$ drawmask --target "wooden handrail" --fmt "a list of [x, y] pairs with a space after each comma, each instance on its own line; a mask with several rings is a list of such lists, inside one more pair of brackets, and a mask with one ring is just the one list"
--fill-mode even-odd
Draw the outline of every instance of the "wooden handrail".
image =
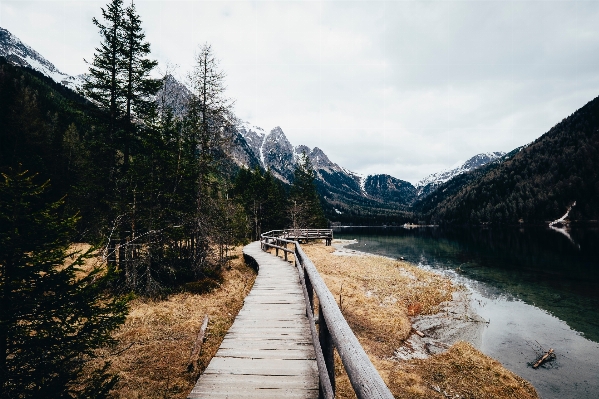
[[[270, 240], [280, 243], [293, 244], [295, 248], [293, 252], [304, 294], [306, 305], [306, 313], [308, 317], [317, 359], [320, 380], [321, 397], [329, 399], [334, 398], [335, 385], [334, 372], [333, 345], [338, 352], [353, 388], [359, 399], [376, 398], [392, 399], [393, 396], [368, 357], [343, 316], [334, 298], [319, 274], [315, 266], [305, 253], [298, 241], [281, 238], [287, 230], [274, 230], [261, 235], [262, 250], [266, 250], [271, 247], [285, 249], [285, 259], [289, 250], [278, 245], [271, 244]], [[319, 330], [317, 338], [313, 309], [313, 292], [319, 299]], [[319, 238], [332, 239], [332, 230], [318, 229], [303, 229], [312, 231], [319, 230]]]

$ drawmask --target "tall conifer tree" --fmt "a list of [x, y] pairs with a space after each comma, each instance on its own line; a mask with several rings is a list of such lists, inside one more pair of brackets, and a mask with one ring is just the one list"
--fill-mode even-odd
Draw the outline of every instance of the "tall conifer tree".
[[49, 184], [36, 185], [26, 173], [11, 173], [2, 175], [0, 182], [0, 398], [45, 398], [104, 397], [116, 380], [105, 373], [105, 369], [99, 368], [90, 378], [83, 380], [83, 369], [89, 359], [94, 358], [94, 350], [111, 341], [111, 332], [125, 321], [126, 303], [103, 294], [106, 278], [99, 269], [84, 271], [81, 267], [88, 254], [80, 255], [69, 250], [77, 218], [60, 216], [63, 202], [45, 203], [43, 194]]
[[93, 17], [93, 23], [100, 29], [101, 43], [95, 53], [89, 69], [89, 75], [83, 87], [86, 96], [96, 102], [109, 111], [110, 117], [109, 135], [112, 140], [118, 128], [118, 122], [122, 115], [123, 106], [122, 95], [124, 85], [121, 70], [123, 63], [123, 19], [124, 15], [123, 0], [112, 0], [106, 7], [101, 9], [104, 23], [102, 23]]
[[290, 194], [290, 205], [289, 209], [292, 216], [292, 228], [325, 228], [327, 224], [319, 197], [315, 185], [315, 173], [309, 157], [303, 152], [300, 161], [296, 166], [294, 173], [294, 179]]
[[[95, 53], [89, 68], [89, 74], [83, 86], [84, 94], [109, 112], [108, 126], [106, 126], [107, 134], [103, 144], [106, 155], [109, 159], [108, 164], [109, 175], [105, 177], [106, 181], [105, 185], [108, 191], [107, 196], [111, 202], [110, 207], [114, 213], [107, 216], [107, 223], [114, 223], [122, 211], [119, 201], [120, 193], [110, 192], [118, 179], [116, 168], [119, 156], [117, 152], [120, 133], [122, 133], [121, 124], [123, 113], [123, 92], [124, 84], [122, 71], [123, 59], [123, 23], [124, 19], [123, 0], [113, 0], [102, 10], [103, 23], [93, 17], [93, 22], [100, 30], [101, 42]], [[109, 237], [107, 249], [109, 267], [116, 267], [116, 254], [115, 241]]]
[[125, 136], [123, 141], [124, 153], [124, 170], [128, 169], [132, 136], [135, 134], [134, 116], [144, 121], [154, 116], [156, 105], [153, 97], [158, 91], [163, 83], [159, 80], [151, 78], [150, 73], [157, 65], [157, 61], [147, 58], [150, 53], [150, 43], [145, 41], [145, 34], [142, 29], [140, 17], [136, 11], [133, 1], [130, 6], [126, 8], [122, 23], [123, 27], [122, 64], [123, 84], [123, 94], [125, 105]]
[[132, 274], [135, 253], [129, 244], [137, 235], [136, 229], [140, 222], [135, 220], [136, 214], [140, 214], [135, 198], [138, 193], [143, 195], [143, 187], [139, 187], [133, 180], [135, 174], [130, 171], [131, 160], [136, 155], [131, 149], [136, 148], [140, 151], [152, 151], [155, 147], [143, 145], [148, 142], [139, 136], [151, 128], [156, 108], [153, 97], [161, 87], [160, 80], [151, 78], [150, 73], [156, 67], [157, 62], [148, 58], [150, 51], [150, 44], [146, 42], [140, 19], [133, 2], [125, 9], [122, 0], [113, 0], [102, 10], [103, 22], [93, 19], [94, 24], [99, 28], [102, 39], [101, 46], [97, 49], [90, 67], [90, 76], [84, 86], [87, 95], [110, 111], [109, 141], [112, 147], [114, 162], [111, 175], [107, 176], [108, 184], [114, 191], [108, 196], [113, 199], [112, 213], [108, 221], [111, 231], [107, 250], [109, 266], [116, 267], [116, 256], [118, 252], [118, 265], [128, 276]]

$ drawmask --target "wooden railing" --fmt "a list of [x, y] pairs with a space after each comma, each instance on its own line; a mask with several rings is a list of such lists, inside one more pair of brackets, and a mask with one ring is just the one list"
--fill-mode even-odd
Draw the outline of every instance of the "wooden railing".
[[285, 230], [273, 230], [261, 235], [261, 241], [268, 240], [275, 242], [280, 239], [290, 241], [304, 242], [315, 239], [325, 239], [325, 245], [330, 246], [333, 238], [333, 229], [287, 229]]
[[[289, 253], [293, 254], [303, 291], [306, 304], [306, 313], [308, 318], [317, 360], [320, 382], [320, 398], [335, 399], [335, 378], [333, 349], [337, 350], [358, 399], [375, 398], [393, 399], [392, 395], [363, 349], [344, 318], [334, 298], [319, 274], [315, 266], [305, 253], [297, 240], [289, 240], [285, 234], [286, 230], [275, 230], [262, 234], [261, 239], [261, 245], [263, 250], [274, 248], [278, 257], [279, 250], [283, 250], [286, 261]], [[318, 299], [318, 318], [314, 318], [314, 293]], [[326, 232], [330, 232], [330, 236], [332, 240], [332, 230], [322, 230], [322, 237], [311, 237], [327, 239]], [[293, 245], [293, 250], [287, 247]], [[316, 323], [319, 327], [317, 332]]]

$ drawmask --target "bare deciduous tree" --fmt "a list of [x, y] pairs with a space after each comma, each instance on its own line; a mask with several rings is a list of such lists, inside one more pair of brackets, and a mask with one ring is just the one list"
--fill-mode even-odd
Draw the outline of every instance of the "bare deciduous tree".
[[231, 142], [230, 129], [233, 119], [231, 110], [233, 102], [224, 95], [226, 88], [224, 84], [225, 74], [220, 70], [218, 61], [215, 57], [209, 44], [203, 44], [196, 55], [196, 63], [193, 70], [189, 76], [190, 85], [194, 95], [190, 102], [186, 122], [188, 133], [195, 142], [197, 154], [197, 178], [196, 211], [194, 223], [194, 238], [193, 265], [198, 275], [204, 274], [209, 268], [209, 260], [211, 252], [211, 237], [218, 218], [217, 214], [220, 208], [218, 202], [223, 196], [219, 189], [221, 178], [221, 162], [226, 158], [226, 147]]

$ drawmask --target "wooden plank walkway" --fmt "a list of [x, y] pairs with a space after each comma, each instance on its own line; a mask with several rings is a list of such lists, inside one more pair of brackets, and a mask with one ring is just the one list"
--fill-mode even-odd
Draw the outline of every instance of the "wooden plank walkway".
[[259, 271], [252, 290], [245, 300], [244, 305], [224, 339], [219, 349], [189, 395], [189, 399], [209, 398], [318, 398], [318, 372], [302, 289], [299, 280], [297, 270], [294, 266], [275, 256], [262, 251], [258, 241], [244, 247], [244, 254], [253, 257], [259, 266]]

